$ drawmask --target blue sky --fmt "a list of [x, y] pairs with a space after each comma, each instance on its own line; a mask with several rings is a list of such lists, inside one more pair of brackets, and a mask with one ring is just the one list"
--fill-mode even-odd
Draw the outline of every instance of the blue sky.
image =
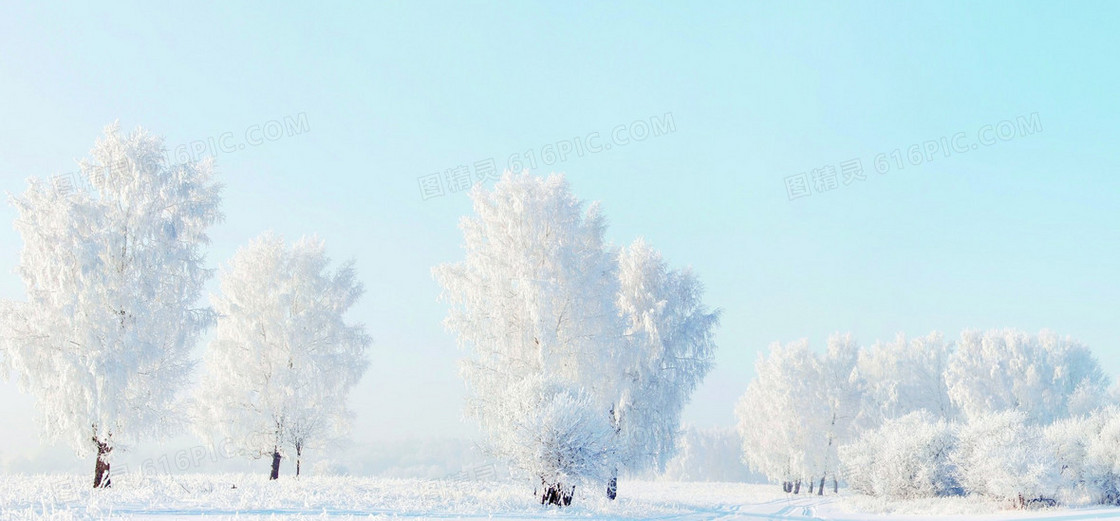
[[[286, 118], [305, 117], [308, 131], [216, 156], [225, 191], [226, 222], [215, 228], [209, 259], [219, 266], [251, 238], [270, 228], [290, 238], [318, 232], [335, 259], [353, 258], [369, 293], [353, 315], [366, 323], [375, 339], [370, 371], [355, 393], [356, 440], [470, 434], [462, 415], [454, 339], [440, 327], [445, 311], [429, 268], [461, 257], [458, 219], [470, 210], [464, 192], [422, 199], [417, 178], [491, 157], [503, 167], [511, 154], [540, 153], [546, 145], [656, 117], [672, 117], [674, 131], [532, 170], [566, 172], [578, 196], [602, 202], [616, 244], [644, 236], [675, 265], [691, 265], [707, 285], [709, 303], [724, 310], [716, 368], [686, 409], [685, 420], [701, 425], [731, 425], [734, 400], [745, 390], [756, 355], [770, 343], [807, 337], [819, 347], [833, 331], [852, 331], [861, 342], [940, 329], [952, 337], [964, 328], [1052, 329], [1089, 343], [1112, 375], [1120, 374], [1118, 338], [1120, 223], [1118, 82], [1120, 7], [1107, 3], [876, 3], [743, 2], [661, 5], [642, 3], [365, 3], [316, 6], [198, 3], [162, 7], [140, 2], [82, 6], [7, 3], [0, 29], [0, 191], [21, 193], [27, 177], [71, 172], [109, 122], [143, 126], [165, 136], [170, 147], [231, 133], [234, 143], [245, 144], [247, 130]], [[859, 158], [867, 177], [791, 200], [785, 178]], [[0, 298], [21, 298], [24, 289], [14, 271], [21, 242], [9, 225], [0, 227]], [[940, 149], [910, 164], [906, 149], [961, 133], [966, 152], [945, 156]], [[1037, 118], [1036, 131], [983, 146], [1003, 121]], [[0, 428], [13, 447], [30, 446], [33, 424], [16, 421]], [[10, 417], [31, 419], [32, 401], [19, 395], [0, 406]], [[10, 222], [16, 212], [5, 205], [0, 220]], [[876, 173], [879, 153], [890, 169]]]

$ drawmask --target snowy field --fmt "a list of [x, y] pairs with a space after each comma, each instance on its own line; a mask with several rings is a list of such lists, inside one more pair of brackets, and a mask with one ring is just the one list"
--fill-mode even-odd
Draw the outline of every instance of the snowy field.
[[608, 501], [598, 493], [578, 497], [570, 508], [541, 507], [523, 485], [507, 483], [338, 477], [287, 478], [270, 483], [265, 476], [228, 474], [124, 478], [110, 490], [89, 490], [86, 476], [68, 475], [0, 476], [0, 519], [258, 519], [369, 518], [444, 519], [646, 519], [669, 520], [795, 519], [883, 520], [892, 519], [984, 519], [1079, 520], [1120, 518], [1120, 509], [1094, 507], [1016, 511], [998, 503], [966, 498], [953, 498], [887, 503], [860, 495], [792, 496], [781, 493], [778, 486], [726, 483], [622, 481], [618, 501]]

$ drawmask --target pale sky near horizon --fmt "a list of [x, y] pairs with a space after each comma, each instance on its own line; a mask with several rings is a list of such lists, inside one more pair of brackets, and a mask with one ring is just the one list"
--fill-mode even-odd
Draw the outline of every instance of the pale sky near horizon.
[[[335, 260], [353, 258], [368, 294], [352, 313], [374, 336], [370, 369], [353, 396], [356, 441], [473, 435], [472, 423], [462, 418], [463, 388], [455, 368], [461, 354], [441, 324], [446, 311], [429, 268], [462, 257], [457, 221], [471, 209], [462, 191], [424, 198], [420, 178], [492, 157], [502, 170], [512, 154], [535, 157], [533, 173], [564, 172], [579, 198], [601, 201], [615, 245], [644, 237], [675, 266], [691, 266], [707, 286], [706, 302], [724, 311], [715, 368], [685, 410], [685, 421], [702, 426], [732, 425], [734, 402], [747, 386], [756, 356], [772, 342], [809, 338], [819, 349], [832, 331], [851, 331], [862, 343], [941, 330], [951, 339], [967, 328], [1051, 329], [1092, 346], [1109, 375], [1120, 376], [1120, 154], [1120, 72], [1120, 3], [777, 2], [676, 3], [392, 2], [307, 6], [249, 3], [55, 5], [8, 1], [0, 21], [0, 150], [0, 193], [22, 193], [26, 179], [70, 172], [112, 121], [164, 135], [170, 148], [212, 138], [232, 146], [215, 154], [227, 220], [213, 229], [209, 263], [220, 268], [239, 246], [268, 229], [292, 239], [317, 232]], [[0, 456], [39, 450], [31, 398], [0, 382]], [[605, 143], [616, 127], [672, 118], [671, 131], [545, 165], [548, 146], [597, 132]], [[23, 298], [13, 207], [0, 205], [0, 298]], [[306, 120], [306, 131], [255, 144], [256, 133], [285, 118]], [[802, 172], [810, 182], [808, 197], [793, 184]], [[864, 178], [842, 172], [859, 158]]]

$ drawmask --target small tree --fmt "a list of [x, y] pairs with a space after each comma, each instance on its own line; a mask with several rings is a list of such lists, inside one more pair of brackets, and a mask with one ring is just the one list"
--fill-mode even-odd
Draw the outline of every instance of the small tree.
[[510, 427], [496, 430], [492, 441], [522, 474], [537, 478], [542, 504], [569, 505], [578, 486], [604, 482], [617, 463], [618, 459], [614, 429], [594, 398], [584, 392], [572, 390], [568, 385], [527, 380], [518, 386], [518, 392], [512, 393], [502, 412], [510, 417], [502, 423]]
[[163, 140], [142, 130], [123, 135], [115, 124], [93, 148], [91, 158], [81, 163], [82, 175], [92, 183], [92, 190], [63, 193], [47, 183], [31, 179], [27, 192], [11, 200], [20, 215], [14, 225], [24, 240], [20, 270], [27, 292], [27, 302], [6, 303], [0, 336], [4, 374], [14, 371], [24, 391], [35, 395], [47, 437], [67, 441], [80, 456], [96, 453], [93, 487], [109, 486], [110, 454], [123, 443], [164, 434], [180, 419], [174, 417], [176, 394], [185, 383], [192, 366], [188, 352], [213, 319], [210, 310], [193, 307], [212, 271], [204, 267], [203, 247], [208, 244], [207, 229], [219, 219], [220, 187], [212, 181], [211, 162], [169, 164], [165, 158]]
[[816, 455], [818, 471], [814, 474], [821, 476], [816, 493], [823, 496], [826, 478], [831, 476], [834, 492], [838, 492], [840, 462], [838, 454], [838, 448], [855, 438], [854, 423], [860, 411], [863, 384], [855, 370], [859, 347], [850, 334], [833, 334], [829, 339], [827, 349], [819, 365], [820, 374], [813, 399], [822, 401], [826, 408], [824, 417], [810, 418], [819, 432], [815, 437], [824, 436], [824, 443], [810, 450]]
[[294, 449], [297, 476], [304, 450], [346, 432], [349, 415], [345, 397], [363, 374], [368, 364], [365, 353], [370, 341], [362, 326], [345, 323], [343, 316], [364, 292], [349, 262], [333, 273], [326, 270], [329, 263], [322, 240], [304, 238], [289, 249], [281, 238], [267, 233], [237, 252], [221, 282], [221, 295], [212, 298], [219, 315], [216, 335], [206, 354], [206, 371], [202, 380], [198, 402], [203, 433], [212, 435], [215, 431], [230, 438], [238, 449], [253, 458], [272, 456], [271, 478], [276, 480], [286, 445]]
[[827, 442], [823, 431], [818, 428], [831, 414], [828, 405], [821, 397], [821, 362], [809, 349], [807, 339], [784, 345], [778, 343], [772, 344], [769, 356], [760, 356], [755, 366], [756, 375], [737, 404], [735, 412], [738, 422], [738, 429], [743, 441], [744, 459], [753, 470], [763, 474], [773, 482], [782, 484], [784, 489], [800, 493], [801, 479], [811, 478], [821, 470], [819, 454], [820, 447]]

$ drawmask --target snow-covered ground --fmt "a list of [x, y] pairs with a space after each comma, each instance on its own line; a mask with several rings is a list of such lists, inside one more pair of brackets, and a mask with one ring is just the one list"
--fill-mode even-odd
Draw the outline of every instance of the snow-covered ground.
[[214, 474], [154, 477], [127, 476], [116, 482], [111, 490], [89, 490], [86, 475], [0, 475], [0, 519], [197, 519], [201, 518], [278, 519], [396, 517], [414, 519], [498, 518], [509, 521], [521, 519], [655, 519], [668, 521], [758, 519], [836, 519], [845, 520], [930, 519], [1025, 519], [1054, 521], [1120, 518], [1120, 509], [1095, 507], [1021, 511], [1008, 510], [998, 503], [962, 498], [886, 503], [871, 498], [850, 495], [788, 496], [775, 486], [734, 483], [621, 482], [618, 501], [608, 501], [597, 491], [578, 497], [571, 508], [542, 507], [523, 485], [514, 483], [338, 477], [306, 477], [298, 480], [288, 477], [272, 483], [260, 475]]

